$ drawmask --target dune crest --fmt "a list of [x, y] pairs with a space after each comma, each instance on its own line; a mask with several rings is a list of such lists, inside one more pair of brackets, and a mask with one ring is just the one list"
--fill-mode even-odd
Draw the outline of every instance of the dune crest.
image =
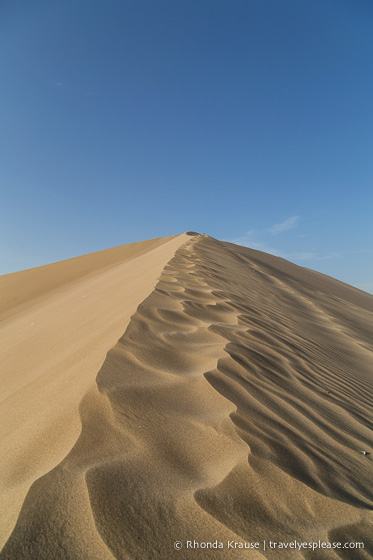
[[[91, 385], [80, 402], [81, 433], [64, 458], [33, 482], [22, 507], [17, 523], [1, 554], [1, 559], [87, 559], [219, 558], [219, 550], [174, 550], [174, 541], [281, 540], [364, 540], [365, 550], [354, 550], [354, 558], [363, 559], [372, 554], [372, 461], [371, 418], [373, 391], [371, 374], [373, 297], [325, 276], [262, 253], [190, 232], [165, 244], [172, 253], [153, 290], [141, 301], [119, 340], [112, 347], [98, 373], [95, 385]], [[222, 551], [220, 558], [308, 558], [307, 552], [270, 550]], [[320, 558], [345, 558], [342, 552], [324, 550]]]

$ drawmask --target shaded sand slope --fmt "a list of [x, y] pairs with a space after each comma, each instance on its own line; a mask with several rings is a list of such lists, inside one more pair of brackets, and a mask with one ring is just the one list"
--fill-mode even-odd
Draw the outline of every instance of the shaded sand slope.
[[[138, 307], [122, 337], [108, 353], [96, 379], [97, 384], [86, 393], [80, 404], [81, 434], [65, 458], [32, 485], [25, 500], [15, 528], [0, 557], [4, 559], [144, 559], [203, 558], [364, 559], [372, 557], [372, 455], [363, 455], [360, 451], [372, 451], [372, 337], [373, 297], [332, 279], [259, 252], [196, 235], [181, 245], [165, 267], [156, 288]], [[285, 550], [263, 550], [262, 541], [364, 541], [365, 550]], [[260, 550], [187, 550], [184, 545], [188, 539], [199, 541], [261, 541]], [[173, 542], [182, 541], [185, 548], [175, 553]]]
[[0, 341], [1, 381], [0, 404], [0, 547], [4, 544], [14, 526], [27, 491], [33, 482], [60, 462], [72, 447], [80, 432], [79, 403], [95, 379], [108, 351], [117, 341], [139, 304], [153, 289], [163, 268], [187, 236], [182, 235], [170, 238], [158, 239], [132, 244], [0, 277]]

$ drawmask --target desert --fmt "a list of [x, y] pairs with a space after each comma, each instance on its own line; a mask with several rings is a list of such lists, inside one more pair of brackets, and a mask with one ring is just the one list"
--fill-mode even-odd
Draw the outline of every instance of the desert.
[[372, 470], [372, 406], [373, 296], [330, 277], [263, 252], [222, 241], [201, 233], [187, 233], [130, 244], [0, 277], [1, 381], [1, 476], [1, 560], [73, 559], [78, 560], [202, 558], [367, 559], [373, 555]]

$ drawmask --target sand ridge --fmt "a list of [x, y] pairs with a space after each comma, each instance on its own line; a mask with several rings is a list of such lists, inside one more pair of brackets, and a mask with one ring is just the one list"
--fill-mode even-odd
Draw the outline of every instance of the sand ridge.
[[[120, 559], [175, 558], [174, 542], [192, 538], [201, 541], [236, 539], [319, 540], [364, 540], [365, 551], [354, 551], [354, 558], [369, 558], [372, 553], [372, 457], [360, 451], [371, 451], [372, 365], [372, 297], [336, 281], [262, 253], [224, 243], [198, 234], [184, 238], [163, 270], [155, 289], [139, 305], [121, 338], [108, 353], [93, 385], [80, 403], [81, 434], [65, 458], [31, 486], [15, 528], [0, 558], [116, 558]], [[307, 552], [229, 551], [229, 558], [308, 558]], [[177, 552], [177, 558], [217, 558], [219, 551], [182, 550]], [[323, 551], [315, 558], [348, 558], [341, 552]]]

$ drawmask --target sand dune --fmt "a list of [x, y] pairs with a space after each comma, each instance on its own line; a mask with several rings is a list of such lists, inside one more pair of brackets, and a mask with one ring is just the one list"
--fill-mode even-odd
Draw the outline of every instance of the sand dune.
[[[365, 559], [373, 556], [372, 471], [372, 403], [373, 297], [333, 279], [272, 256], [196, 234], [183, 235], [115, 249], [0, 278], [0, 288], [13, 299], [3, 303], [2, 332], [4, 364], [0, 410], [2, 422], [2, 559], [77, 559], [270, 558]], [[362, 541], [365, 549], [272, 549], [263, 541]], [[224, 550], [187, 548], [187, 540], [202, 543], [224, 542]], [[259, 549], [227, 549], [227, 542], [260, 542]], [[183, 548], [175, 551], [174, 541], [182, 542]]]
[[31, 484], [61, 461], [74, 444], [81, 430], [79, 403], [91, 385], [95, 386], [95, 379], [108, 351], [118, 340], [138, 305], [154, 287], [163, 268], [179, 246], [185, 241], [185, 235], [137, 243], [61, 262], [0, 277], [0, 325], [1, 357], [0, 439], [1, 443], [0, 464], [0, 546], [4, 544], [14, 526], [23, 502]]

